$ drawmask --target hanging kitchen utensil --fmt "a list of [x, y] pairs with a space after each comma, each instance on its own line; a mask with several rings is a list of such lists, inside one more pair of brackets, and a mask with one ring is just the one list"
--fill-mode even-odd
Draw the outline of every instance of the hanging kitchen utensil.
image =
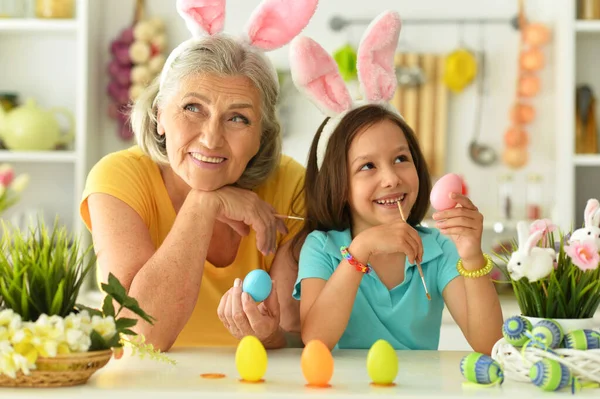
[[483, 109], [483, 104], [486, 90], [485, 89], [486, 80], [485, 72], [486, 57], [485, 50], [485, 43], [484, 38], [485, 34], [482, 30], [481, 24], [479, 27], [480, 44], [479, 65], [479, 75], [477, 79], [477, 96], [475, 110], [475, 119], [473, 137], [469, 145], [469, 157], [477, 164], [483, 166], [489, 166], [495, 163], [497, 159], [496, 151], [489, 146], [478, 142], [482, 126]]
[[465, 45], [464, 38], [464, 27], [461, 23], [460, 27], [459, 40], [459, 48], [453, 51], [446, 57], [445, 66], [444, 81], [448, 88], [457, 93], [461, 92], [475, 79], [478, 72], [477, 60], [475, 54]]

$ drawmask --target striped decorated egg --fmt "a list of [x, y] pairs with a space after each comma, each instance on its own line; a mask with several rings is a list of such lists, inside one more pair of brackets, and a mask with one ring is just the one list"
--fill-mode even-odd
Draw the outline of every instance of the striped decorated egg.
[[491, 384], [497, 382], [502, 383], [504, 379], [502, 370], [499, 363], [490, 357], [480, 353], [471, 353], [461, 359], [460, 368], [462, 374], [468, 381], [479, 384]]
[[530, 321], [520, 316], [514, 316], [507, 319], [504, 323], [502, 328], [502, 332], [505, 339], [511, 345], [520, 347], [527, 342], [529, 338], [527, 337], [526, 332], [532, 330], [532, 325]]
[[568, 333], [564, 336], [564, 344], [565, 348], [572, 349], [582, 350], [595, 349], [600, 349], [600, 333], [592, 330], [586, 329], [580, 330], [575, 330]]
[[545, 358], [539, 361], [538, 361], [531, 366], [529, 374], [532, 383], [546, 391], [555, 391], [567, 387], [571, 381], [571, 372], [566, 366], [552, 359]]
[[556, 321], [549, 319], [544, 319], [535, 324], [531, 332], [533, 336], [540, 340], [543, 344], [550, 348], [557, 348], [561, 343], [563, 339], [563, 334], [562, 327]]

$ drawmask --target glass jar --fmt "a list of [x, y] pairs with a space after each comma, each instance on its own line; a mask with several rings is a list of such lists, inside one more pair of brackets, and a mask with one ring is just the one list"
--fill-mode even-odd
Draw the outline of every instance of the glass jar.
[[512, 174], [507, 174], [500, 176], [499, 180], [498, 189], [498, 208], [499, 214], [501, 219], [508, 220], [512, 219], [513, 201], [513, 178]]
[[35, 13], [36, 17], [41, 18], [47, 18], [66, 19], [73, 18], [75, 13], [75, 7], [74, 0], [36, 0], [35, 7]]
[[0, 18], [24, 18], [26, 10], [26, 0], [0, 0]]
[[527, 181], [526, 200], [526, 215], [527, 219], [532, 220], [542, 219], [542, 203], [543, 197], [542, 180], [542, 176], [538, 174], [530, 174]]

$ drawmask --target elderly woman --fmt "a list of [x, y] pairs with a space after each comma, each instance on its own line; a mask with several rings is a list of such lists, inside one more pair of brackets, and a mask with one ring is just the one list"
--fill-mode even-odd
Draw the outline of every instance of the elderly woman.
[[[291, 250], [291, 238], [301, 229], [300, 222], [284, 217], [304, 214], [304, 205], [300, 194], [303, 184], [304, 168], [289, 157], [281, 156], [280, 128], [275, 111], [279, 88], [274, 69], [262, 52], [286, 44], [303, 29], [316, 7], [316, 0], [303, 0], [300, 10], [297, 0], [267, 1], [257, 9], [248, 29], [249, 43], [214, 31], [215, 22], [209, 27], [200, 1], [180, 1], [177, 7], [190, 28], [190, 21], [205, 33], [178, 46], [168, 60], [159, 79], [150, 85], [133, 107], [131, 118], [139, 145], [106, 156], [95, 165], [89, 174], [80, 209], [82, 218], [92, 234], [101, 279], [106, 280], [109, 273], [113, 273], [139, 302], [142, 308], [156, 319], [154, 326], [139, 320], [136, 330], [159, 349], [167, 350], [173, 346], [232, 346], [245, 335], [256, 335], [267, 348], [282, 348], [291, 334], [299, 332], [299, 310], [291, 295], [297, 269], [295, 252]], [[242, 279], [253, 269], [267, 270], [274, 282], [271, 294], [263, 303], [257, 304], [241, 288]], [[277, 12], [283, 19], [261, 18], [261, 12], [269, 12], [274, 7], [283, 8]], [[285, 20], [287, 14], [303, 13], [294, 25]], [[273, 38], [252, 36], [251, 32], [278, 36]], [[281, 26], [255, 26], [261, 23]]]

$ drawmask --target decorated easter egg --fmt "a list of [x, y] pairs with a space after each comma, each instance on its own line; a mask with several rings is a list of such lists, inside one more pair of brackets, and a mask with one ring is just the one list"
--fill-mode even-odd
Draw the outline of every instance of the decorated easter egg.
[[468, 381], [479, 384], [490, 384], [498, 382], [502, 383], [504, 379], [502, 369], [499, 363], [497, 362], [489, 356], [479, 353], [471, 353], [461, 359], [460, 368], [462, 374]]
[[531, 331], [531, 334], [545, 345], [550, 348], [558, 348], [561, 343], [563, 339], [563, 331], [561, 326], [556, 321], [549, 319], [544, 319], [535, 324], [535, 325]]
[[571, 381], [571, 372], [565, 365], [549, 358], [545, 358], [539, 361], [538, 361], [531, 366], [529, 374], [532, 383], [546, 391], [556, 391], [568, 386]]
[[329, 386], [329, 382], [332, 377], [334, 368], [334, 361], [330, 351], [326, 345], [321, 340], [310, 340], [301, 353], [301, 370], [309, 386], [325, 387]]
[[524, 345], [529, 339], [526, 335], [527, 331], [531, 331], [532, 325], [530, 321], [520, 316], [514, 316], [507, 319], [504, 323], [502, 329], [502, 333], [506, 341], [511, 345], [519, 347]]
[[398, 373], [398, 357], [393, 347], [386, 341], [382, 339], [378, 339], [371, 347], [367, 356], [367, 371], [373, 383], [381, 385], [388, 385], [392, 384]]
[[241, 339], [237, 347], [235, 359], [236, 367], [242, 380], [250, 382], [256, 382], [261, 380], [266, 372], [268, 360], [267, 359], [267, 353], [263, 345], [257, 337], [249, 335]]
[[564, 344], [565, 348], [572, 349], [582, 350], [595, 349], [600, 349], [600, 333], [595, 331], [586, 329], [580, 330], [575, 330], [565, 334], [564, 339]]
[[242, 287], [243, 292], [247, 292], [256, 302], [261, 302], [265, 300], [269, 295], [271, 291], [272, 287], [272, 281], [270, 275], [265, 271], [261, 269], [255, 269], [248, 273], [244, 279]]
[[450, 173], [440, 178], [433, 187], [430, 196], [431, 206], [438, 211], [449, 209], [455, 207], [457, 202], [449, 197], [451, 192], [461, 193], [463, 185], [462, 182], [462, 178], [456, 174]]

